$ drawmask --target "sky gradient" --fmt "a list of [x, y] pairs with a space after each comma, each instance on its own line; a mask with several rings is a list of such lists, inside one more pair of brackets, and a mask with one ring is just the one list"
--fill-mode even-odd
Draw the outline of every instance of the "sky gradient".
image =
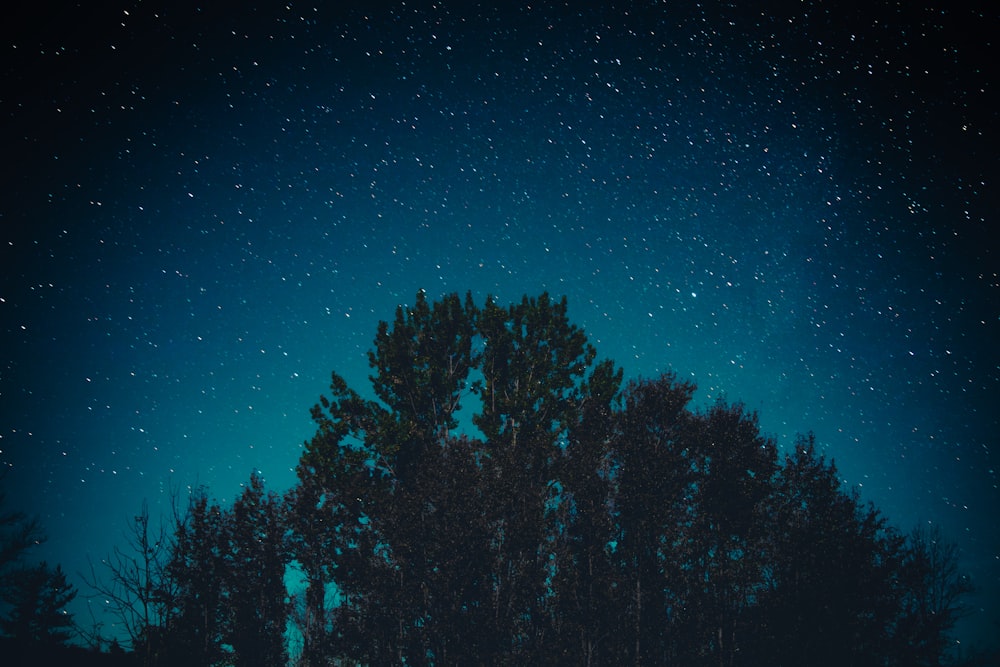
[[698, 406], [723, 396], [759, 411], [763, 429], [785, 447], [810, 430], [845, 479], [901, 528], [937, 523], [961, 548], [964, 567], [980, 590], [962, 636], [977, 642], [996, 629], [1000, 583], [998, 455], [1000, 364], [995, 81], [995, 10], [868, 3], [865, 14], [813, 0], [765, 10], [721, 3], [582, 3], [506, 8], [457, 3], [366, 3], [367, 10], [273, 2], [252, 10], [219, 3], [122, 2], [69, 10], [43, 1], [4, 26], [0, 111], [4, 177], [0, 215], [0, 454], [10, 506], [39, 514], [50, 539], [37, 553], [75, 574], [112, 551], [146, 498], [154, 515], [169, 512], [170, 493], [205, 483], [219, 499], [232, 499], [255, 468], [278, 492], [291, 486], [302, 443], [314, 432], [308, 414], [335, 369], [367, 393], [367, 357], [377, 324], [417, 292], [493, 294], [504, 303], [544, 291], [569, 299], [570, 317], [631, 378], [671, 371], [698, 384]]

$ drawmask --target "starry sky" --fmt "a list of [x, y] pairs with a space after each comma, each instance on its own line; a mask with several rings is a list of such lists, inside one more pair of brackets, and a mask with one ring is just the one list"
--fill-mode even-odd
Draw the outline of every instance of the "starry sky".
[[[570, 316], [631, 378], [671, 371], [698, 384], [697, 406], [723, 396], [759, 411], [762, 427], [784, 447], [810, 429], [845, 480], [902, 528], [936, 523], [961, 548], [962, 564], [980, 590], [961, 636], [973, 642], [995, 627], [1000, 597], [998, 451], [1000, 376], [1000, 279], [998, 275], [995, 74], [997, 11], [954, 3], [864, 3], [864, 11], [821, 0], [781, 3], [515, 3], [254, 3], [135, 1], [72, 4], [42, 0], [3, 22], [0, 93], [0, 457], [9, 506], [39, 514], [50, 538], [36, 553], [77, 574], [118, 546], [145, 498], [154, 516], [169, 512], [171, 492], [203, 484], [228, 501], [256, 468], [278, 492], [291, 486], [302, 443], [314, 432], [308, 413], [336, 369], [358, 389], [366, 388], [367, 358], [377, 324], [424, 289], [432, 299], [452, 291], [509, 302], [544, 290], [569, 299]], [[90, 613], [81, 595], [76, 618], [86, 624]]]

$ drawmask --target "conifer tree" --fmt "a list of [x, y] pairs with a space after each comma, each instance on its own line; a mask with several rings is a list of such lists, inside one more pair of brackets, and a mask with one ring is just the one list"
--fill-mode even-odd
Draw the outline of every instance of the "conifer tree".
[[[0, 592], [4, 591], [4, 585], [9, 583], [9, 575], [23, 565], [24, 556], [33, 547], [43, 542], [45, 538], [39, 522], [36, 518], [30, 518], [24, 512], [7, 510], [4, 506], [6, 499], [6, 493], [0, 489]], [[0, 483], [7, 474], [0, 473]]]
[[7, 600], [11, 607], [6, 616], [0, 620], [0, 630], [4, 635], [13, 639], [22, 649], [35, 650], [63, 645], [72, 637], [73, 621], [66, 608], [77, 595], [76, 588], [69, 584], [60, 566], [51, 567], [44, 561], [37, 565], [24, 568], [11, 578]]

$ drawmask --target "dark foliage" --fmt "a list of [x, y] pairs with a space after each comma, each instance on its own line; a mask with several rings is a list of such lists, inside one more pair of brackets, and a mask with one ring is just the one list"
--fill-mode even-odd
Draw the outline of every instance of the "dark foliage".
[[[689, 407], [695, 388], [670, 374], [623, 384], [621, 369], [597, 358], [582, 331], [568, 320], [566, 303], [544, 295], [503, 308], [490, 299], [481, 307], [454, 294], [430, 304], [420, 292], [413, 307], [398, 309], [392, 324], [380, 323], [370, 358], [371, 399], [333, 373], [330, 390], [312, 410], [317, 429], [297, 464], [298, 483], [279, 503], [255, 474], [231, 508], [224, 510], [199, 491], [178, 518], [168, 560], [155, 587], [159, 621], [135, 646], [158, 648], [141, 664], [278, 665], [289, 661], [284, 629], [295, 626], [295, 664], [446, 665], [568, 664], [589, 665], [948, 665], [949, 637], [968, 587], [957, 568], [957, 552], [932, 531], [903, 535], [840, 483], [834, 465], [821, 457], [811, 436], [803, 436], [781, 461], [775, 441], [761, 434], [756, 415], [739, 404], [718, 403], [701, 411]], [[289, 597], [284, 577], [292, 572], [302, 583]]]
[[64, 609], [78, 594], [73, 586], [69, 584], [60, 566], [52, 568], [45, 561], [37, 565], [20, 569], [7, 585], [7, 601], [10, 606], [8, 613], [0, 622], [0, 629], [4, 636], [10, 637], [27, 646], [57, 646], [65, 644], [72, 636], [73, 618]]
[[153, 662], [160, 664], [234, 665], [241, 667], [280, 665], [288, 662], [284, 635], [289, 609], [284, 581], [288, 561], [281, 499], [265, 492], [262, 478], [254, 473], [231, 509], [227, 510], [210, 501], [205, 490], [200, 490], [191, 497], [187, 510], [177, 521], [172, 556], [167, 566], [163, 590], [170, 590], [168, 617], [170, 622], [152, 629], [158, 640], [150, 643], [161, 651]]
[[50, 645], [46, 646], [28, 645], [13, 639], [0, 637], [0, 663], [7, 667], [46, 667], [50, 666], [95, 667], [138, 667], [139, 663], [135, 654], [119, 650], [103, 652], [72, 645]]
[[284, 635], [288, 613], [284, 576], [288, 560], [282, 521], [282, 504], [279, 498], [265, 492], [262, 478], [255, 473], [226, 516], [223, 568], [224, 606], [228, 613], [225, 640], [232, 648], [236, 667], [267, 667], [286, 664], [287, 660]]
[[[920, 534], [905, 537], [839, 483], [834, 466], [818, 455], [811, 437], [801, 438], [784, 462], [745, 407], [721, 402], [702, 412], [688, 408], [694, 387], [669, 375], [622, 385], [621, 371], [608, 362], [595, 363], [595, 351], [566, 316], [566, 304], [544, 295], [504, 308], [489, 299], [481, 309], [453, 294], [431, 305], [420, 292], [413, 307], [398, 309], [393, 324], [381, 323], [370, 358], [374, 400], [365, 399], [334, 373], [330, 395], [312, 410], [318, 428], [298, 464], [299, 485], [289, 496], [294, 556], [308, 583], [304, 662], [315, 666], [343, 657], [369, 664], [677, 664], [868, 665], [942, 664], [964, 587], [953, 551]], [[336, 605], [323, 595], [335, 589]]]
[[[4, 506], [7, 495], [0, 489], [0, 591], [5, 591], [5, 586], [11, 582], [11, 574], [24, 565], [24, 559], [27, 552], [34, 546], [41, 543], [45, 539], [37, 518], [31, 518], [22, 512], [7, 510]], [[5, 473], [0, 475], [1, 482]]]
[[173, 552], [167, 571], [175, 589], [175, 596], [171, 602], [173, 623], [162, 630], [168, 637], [154, 643], [163, 647], [165, 654], [159, 661], [164, 664], [198, 664], [206, 667], [227, 664], [229, 655], [222, 647], [224, 626], [227, 614], [223, 604], [223, 557], [224, 549], [223, 516], [221, 508], [215, 504], [211, 504], [206, 492], [200, 489], [190, 500], [186, 515], [178, 521]]
[[28, 563], [27, 554], [45, 539], [37, 520], [17, 511], [7, 511], [3, 506], [6, 495], [0, 490], [0, 637], [3, 641], [1, 656], [14, 660], [21, 656], [59, 651], [75, 633], [72, 616], [66, 612], [66, 607], [77, 595], [75, 588], [69, 583], [60, 565], [50, 566], [45, 561], [35, 564]]

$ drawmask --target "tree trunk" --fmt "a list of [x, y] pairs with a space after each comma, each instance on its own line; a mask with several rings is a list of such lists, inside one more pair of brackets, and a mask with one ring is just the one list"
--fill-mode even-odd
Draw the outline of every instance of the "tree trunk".
[[641, 577], [637, 575], [636, 582], [636, 589], [635, 596], [636, 612], [635, 663], [638, 667], [641, 663], [640, 643], [641, 641], [641, 609], [642, 605], [641, 598]]

